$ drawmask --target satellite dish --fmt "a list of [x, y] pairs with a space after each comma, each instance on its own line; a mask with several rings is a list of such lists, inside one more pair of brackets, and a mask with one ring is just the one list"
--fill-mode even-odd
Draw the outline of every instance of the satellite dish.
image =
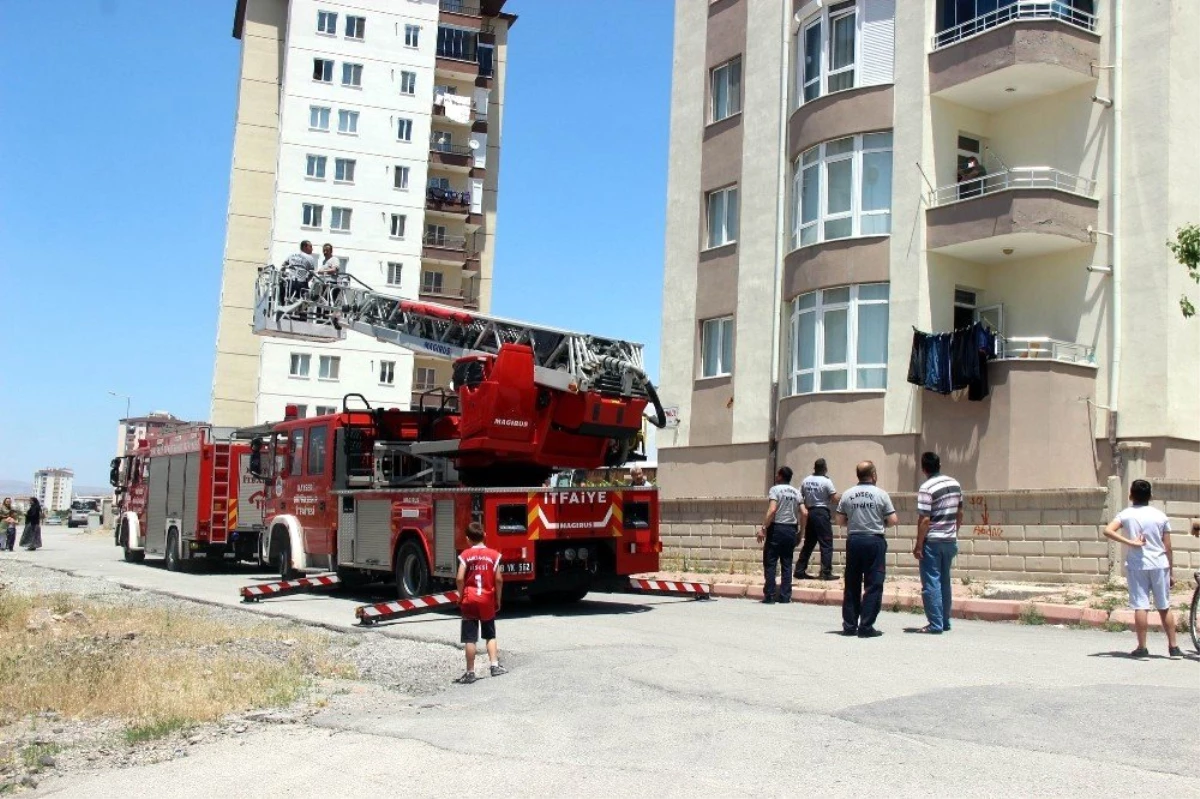
[[480, 146], [478, 141], [472, 138], [469, 142], [469, 147], [473, 150], [477, 150]]

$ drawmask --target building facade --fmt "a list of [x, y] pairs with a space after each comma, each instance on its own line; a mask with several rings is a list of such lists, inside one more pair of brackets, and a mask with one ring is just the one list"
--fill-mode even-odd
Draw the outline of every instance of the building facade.
[[[910, 491], [917, 485], [919, 452], [933, 448], [968, 489], [1096, 487], [1118, 471], [1121, 442], [1146, 441], [1150, 477], [1200, 478], [1200, 329], [1180, 316], [1177, 299], [1191, 284], [1164, 244], [1181, 225], [1200, 220], [1200, 151], [1191, 140], [1200, 120], [1200, 64], [1193, 44], [1200, 35], [1200, 4], [1153, 0], [716, 0], [676, 3], [660, 392], [680, 421], [658, 435], [659, 482], [666, 496], [757, 496], [781, 464], [805, 474], [816, 457], [825, 457], [839, 486], [853, 482], [855, 461], [873, 459], [885, 488]], [[988, 394], [934, 392], [940, 359], [913, 356], [916, 333], [950, 332], [977, 323], [997, 336], [986, 368]]]
[[70, 507], [73, 494], [73, 470], [65, 468], [45, 468], [35, 472], [33, 484], [33, 494], [48, 512], [67, 511]]
[[408, 351], [354, 335], [336, 343], [320, 345], [255, 337], [251, 331], [255, 279], [264, 264], [281, 264], [307, 238], [319, 257], [323, 244], [331, 243], [342, 271], [372, 287], [395, 295], [485, 311], [489, 308], [508, 28], [516, 18], [501, 11], [501, 0], [238, 0], [233, 29], [242, 51], [211, 410], [213, 424], [237, 426], [281, 419], [288, 404], [296, 404], [303, 416], [338, 410], [346, 393], [360, 393], [379, 406], [405, 407], [422, 391], [449, 383], [449, 365], [413, 357]]
[[180, 419], [165, 411], [155, 411], [143, 416], [120, 419], [118, 423], [116, 456], [120, 457], [135, 449], [139, 441], [146, 440], [148, 436], [170, 428], [184, 426], [191, 423]]

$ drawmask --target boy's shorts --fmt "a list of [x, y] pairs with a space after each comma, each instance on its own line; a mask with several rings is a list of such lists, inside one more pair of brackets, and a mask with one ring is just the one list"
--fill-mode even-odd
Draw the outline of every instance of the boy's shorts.
[[495, 619], [482, 621], [475, 619], [469, 619], [463, 618], [461, 624], [461, 632], [460, 641], [463, 643], [475, 643], [479, 640], [481, 628], [482, 628], [482, 636], [485, 641], [496, 639]]
[[1167, 610], [1170, 606], [1170, 580], [1167, 568], [1141, 570], [1130, 570], [1127, 574], [1131, 608], [1135, 610], [1151, 610], [1151, 599], [1153, 599], [1155, 610]]

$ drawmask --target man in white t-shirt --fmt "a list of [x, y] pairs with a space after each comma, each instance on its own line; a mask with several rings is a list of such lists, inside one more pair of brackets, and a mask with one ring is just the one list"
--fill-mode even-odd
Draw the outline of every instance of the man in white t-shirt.
[[1139, 479], [1132, 482], [1129, 497], [1132, 505], [1120, 512], [1116, 518], [1107, 525], [1104, 535], [1108, 538], [1126, 545], [1126, 568], [1131, 607], [1134, 611], [1137, 648], [1130, 654], [1133, 658], [1148, 659], [1147, 639], [1148, 613], [1152, 601], [1158, 612], [1168, 639], [1168, 654], [1173, 659], [1182, 659], [1182, 653], [1177, 645], [1175, 622], [1170, 605], [1170, 589], [1174, 583], [1171, 574], [1173, 559], [1168, 519], [1165, 514], [1149, 505], [1153, 489], [1148, 481]]
[[[791, 483], [793, 472], [790, 467], [784, 466], [777, 471], [775, 485], [769, 490], [768, 497], [769, 502], [763, 525], [756, 537], [758, 542], [763, 544], [764, 582], [764, 604], [791, 603], [793, 553], [798, 542], [798, 523], [802, 499], [800, 493]], [[779, 588], [776, 592], [776, 569], [782, 567]]]

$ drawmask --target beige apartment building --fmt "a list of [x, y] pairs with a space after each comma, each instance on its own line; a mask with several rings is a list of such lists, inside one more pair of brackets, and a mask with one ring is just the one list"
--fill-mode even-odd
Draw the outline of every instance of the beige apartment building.
[[[969, 490], [1102, 486], [1118, 470], [1123, 442], [1144, 441], [1150, 477], [1200, 478], [1200, 326], [1181, 317], [1177, 298], [1194, 287], [1165, 245], [1180, 225], [1200, 221], [1200, 47], [1200, 3], [1153, 0], [676, 0], [661, 370], [661, 396], [677, 410], [678, 424], [658, 434], [659, 482], [666, 497], [760, 496], [780, 464], [806, 474], [817, 456], [826, 457], [839, 488], [853, 482], [855, 461], [872, 458], [889, 490], [915, 490], [919, 452], [932, 448]], [[919, 359], [915, 384], [908, 381], [915, 331], [938, 334], [978, 323], [994, 333], [985, 399], [923, 388], [944, 358]]]
[[428, 390], [449, 383], [450, 364], [413, 357], [411, 352], [355, 335], [328, 345], [256, 337], [251, 331], [255, 280], [264, 264], [281, 264], [307, 238], [319, 257], [323, 242], [332, 244], [342, 272], [391, 295], [487, 311], [490, 304], [508, 32], [516, 17], [501, 11], [505, 0], [236, 0], [232, 35], [241, 41], [241, 62], [210, 415], [215, 425], [239, 426], [278, 420], [290, 404], [309, 417], [339, 409], [345, 394], [360, 393], [379, 406], [406, 407]]

